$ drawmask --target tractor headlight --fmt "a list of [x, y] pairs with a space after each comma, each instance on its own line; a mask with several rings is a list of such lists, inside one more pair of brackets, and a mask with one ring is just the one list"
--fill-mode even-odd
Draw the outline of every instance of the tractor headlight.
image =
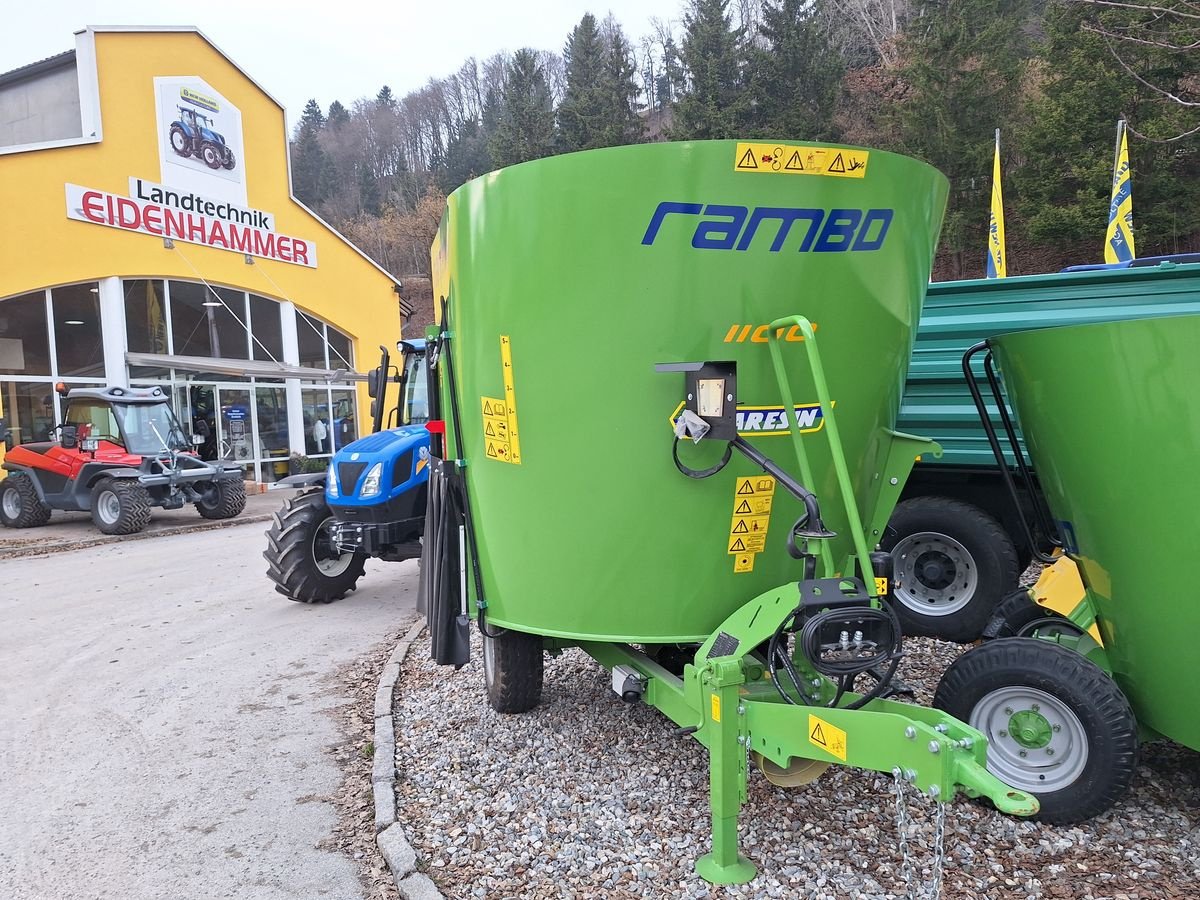
[[375, 496], [380, 493], [380, 485], [382, 474], [382, 462], [376, 462], [369, 470], [364, 480], [362, 489], [359, 495], [365, 498]]
[[337, 483], [336, 473], [332, 464], [327, 471], [326, 489], [329, 496], [338, 498], [339, 494]]

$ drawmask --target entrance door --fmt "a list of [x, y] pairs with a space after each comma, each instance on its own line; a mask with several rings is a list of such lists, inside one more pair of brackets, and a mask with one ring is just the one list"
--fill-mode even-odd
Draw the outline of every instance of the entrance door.
[[180, 393], [186, 400], [180, 406], [180, 413], [190, 425], [192, 434], [201, 436], [204, 440], [197, 448], [201, 458], [205, 460], [215, 460], [219, 458], [221, 445], [217, 413], [216, 388], [212, 385], [192, 384], [185, 388], [181, 388]]
[[249, 464], [256, 456], [250, 390], [238, 388], [219, 387], [216, 392], [220, 412], [219, 423], [222, 442], [223, 458], [228, 458], [240, 463]]

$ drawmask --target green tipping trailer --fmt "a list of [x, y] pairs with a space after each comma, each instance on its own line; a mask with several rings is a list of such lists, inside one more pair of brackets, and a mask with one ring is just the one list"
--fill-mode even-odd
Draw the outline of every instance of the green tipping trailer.
[[750, 880], [755, 868], [737, 852], [737, 823], [751, 757], [777, 783], [801, 783], [835, 762], [894, 774], [897, 791], [913, 785], [946, 802], [957, 792], [986, 796], [1004, 810], [1029, 815], [1037, 804], [985, 773], [986, 743], [978, 733], [946, 715], [886, 698], [901, 652], [901, 630], [886, 602], [889, 557], [875, 548], [915, 458], [939, 448], [893, 428], [947, 192], [945, 178], [918, 161], [871, 149], [731, 142], [644, 145], [566, 155], [500, 170], [466, 184], [450, 196], [434, 248], [434, 290], [440, 325], [429, 330], [435, 419], [422, 603], [431, 624], [434, 660], [458, 666], [467, 660], [469, 619], [481, 630], [488, 699], [501, 712], [526, 711], [539, 701], [545, 652], [578, 645], [611, 670], [614, 690], [625, 700], [650, 702], [709, 750], [714, 847], [696, 866], [704, 878], [721, 884]]
[[1021, 489], [1018, 506], [1011, 503], [963, 378], [961, 356], [970, 346], [989, 337], [1034, 328], [1095, 323], [1151, 316], [1200, 313], [1200, 261], [1195, 254], [1179, 260], [1140, 260], [1131, 268], [1072, 271], [1041, 275], [930, 284], [917, 333], [898, 419], [899, 430], [931, 436], [945, 449], [940, 458], [927, 456], [914, 468], [882, 544], [896, 557], [896, 606], [906, 632], [962, 641], [977, 639], [997, 604], [1016, 587], [1017, 577], [1034, 557], [1021, 520], [1034, 521], [1041, 492]]
[[1006, 411], [1000, 399], [1008, 395], [1040, 479], [1065, 555], [1051, 560], [1035, 588], [1002, 604], [1002, 636], [965, 653], [944, 674], [934, 704], [970, 721], [989, 737], [989, 767], [1006, 780], [1040, 797], [1043, 815], [1052, 821], [1074, 822], [1107, 810], [1126, 790], [1136, 768], [1138, 741], [1162, 736], [1200, 750], [1200, 720], [1189, 704], [1178, 702], [1179, 690], [1194, 677], [1194, 639], [1200, 627], [1200, 610], [1186, 593], [1186, 562], [1196, 550], [1193, 524], [1200, 501], [1196, 456], [1200, 443], [1200, 356], [1200, 316], [1192, 315], [1046, 329], [999, 336], [971, 350], [968, 360], [976, 387], [982, 372], [988, 384], [978, 391], [980, 412], [996, 454], [1018, 452], [1012, 431], [984, 405]]

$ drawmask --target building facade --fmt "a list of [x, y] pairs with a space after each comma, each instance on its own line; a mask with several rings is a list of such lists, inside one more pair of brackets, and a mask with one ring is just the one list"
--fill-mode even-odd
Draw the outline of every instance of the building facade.
[[291, 456], [326, 457], [359, 434], [368, 406], [362, 374], [377, 364], [380, 344], [395, 350], [407, 308], [397, 282], [292, 196], [285, 115], [282, 106], [195, 28], [87, 30], [77, 33], [75, 50], [0, 75], [0, 195], [6, 213], [0, 218], [0, 416], [9, 428], [8, 444], [52, 439], [63, 405], [53, 386], [162, 386], [170, 392], [183, 425], [202, 437], [201, 456], [241, 461], [249, 478], [268, 483], [286, 474]]

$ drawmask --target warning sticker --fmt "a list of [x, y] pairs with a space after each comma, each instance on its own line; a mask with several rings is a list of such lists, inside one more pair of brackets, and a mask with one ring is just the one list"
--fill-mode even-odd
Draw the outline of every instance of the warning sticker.
[[753, 571], [756, 554], [752, 553], [736, 554], [734, 558], [734, 565], [733, 569], [734, 573], [745, 573]]
[[751, 535], [731, 535], [729, 539], [728, 553], [732, 554], [745, 553], [757, 553], [765, 551], [766, 531]]
[[483, 435], [485, 443], [485, 456], [496, 461], [517, 464], [521, 462], [519, 435], [516, 414], [516, 404], [510, 340], [507, 335], [500, 335], [500, 355], [504, 397], [498, 398], [484, 396], [480, 397], [482, 416]]
[[775, 174], [808, 175], [820, 175], [838, 177], [865, 178], [870, 155], [869, 151], [849, 148], [800, 146], [768, 143], [739, 143], [736, 148], [733, 171]]
[[720, 697], [716, 694], [711, 694], [711, 717], [713, 721], [719, 723], [721, 720], [721, 706]]
[[734, 488], [733, 509], [726, 551], [735, 556], [734, 573], [752, 572], [754, 563], [754, 555], [764, 551], [770, 522], [770, 514], [775, 486], [775, 479], [770, 476], [737, 477]]
[[771, 510], [773, 495], [769, 494], [765, 495], [740, 496], [734, 510], [734, 515], [768, 516]]
[[769, 516], [734, 516], [731, 522], [730, 533], [734, 535], [746, 535], [765, 534], [769, 526]]
[[749, 497], [759, 495], [773, 495], [775, 487], [775, 478], [770, 476], [753, 476], [749, 477], [740, 477], [736, 479], [735, 488], [735, 497]]
[[845, 762], [847, 759], [847, 733], [843, 730], [822, 719], [817, 716], [810, 714], [808, 718], [809, 742]]
[[874, 579], [877, 597], [887, 596], [889, 587], [887, 577], [876, 577]]

